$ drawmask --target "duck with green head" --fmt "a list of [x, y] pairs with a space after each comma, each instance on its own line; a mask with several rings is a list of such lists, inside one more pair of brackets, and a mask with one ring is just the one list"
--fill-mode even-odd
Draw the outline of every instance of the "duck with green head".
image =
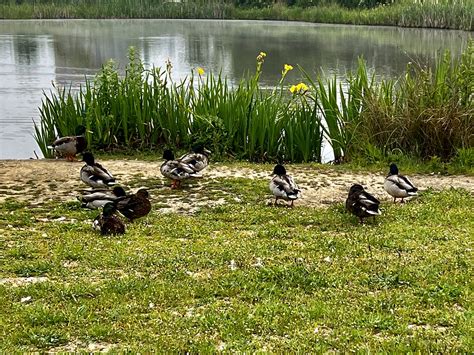
[[81, 168], [80, 173], [80, 177], [83, 182], [90, 186], [94, 188], [102, 188], [111, 186], [115, 184], [115, 179], [111, 173], [104, 167], [100, 164], [95, 161], [93, 154], [89, 152], [85, 152], [83, 155], [83, 160], [86, 164]]
[[93, 228], [99, 231], [103, 235], [110, 235], [125, 234], [125, 225], [121, 219], [115, 215], [116, 207], [113, 202], [109, 202], [104, 205], [102, 213], [95, 218], [93, 222]]
[[390, 170], [388, 175], [385, 179], [384, 184], [384, 188], [386, 192], [394, 198], [394, 204], [397, 198], [401, 198], [401, 203], [404, 203], [404, 198], [413, 196], [417, 196], [417, 192], [418, 190], [411, 181], [407, 177], [400, 174], [397, 166], [394, 162], [390, 166]]
[[298, 187], [291, 175], [287, 175], [285, 167], [281, 164], [277, 164], [274, 168], [273, 173], [274, 176], [271, 180], [269, 186], [270, 190], [275, 197], [275, 205], [277, 205], [278, 199], [282, 199], [286, 201], [291, 201], [291, 207], [293, 207], [294, 201], [298, 199], [301, 191]]
[[70, 136], [62, 137], [54, 141], [51, 146], [47, 147], [54, 150], [61, 156], [65, 156], [68, 161], [74, 161], [75, 155], [83, 152], [87, 146], [87, 142], [85, 137], [86, 129], [83, 125], [76, 126], [75, 136]]
[[170, 150], [164, 150], [163, 157], [164, 161], [160, 167], [160, 171], [162, 175], [172, 180], [171, 189], [179, 188], [181, 184], [181, 181], [191, 178], [197, 178], [203, 176], [198, 173], [189, 165], [184, 163], [179, 160], [175, 160], [174, 153]]

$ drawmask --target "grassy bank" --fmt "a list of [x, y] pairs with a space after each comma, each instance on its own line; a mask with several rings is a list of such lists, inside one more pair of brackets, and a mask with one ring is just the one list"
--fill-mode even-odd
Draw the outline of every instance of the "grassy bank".
[[[81, 209], [78, 202], [41, 204], [32, 207], [13, 201], [0, 204], [1, 264], [0, 349], [5, 352], [48, 349], [68, 351], [110, 349], [140, 351], [273, 351], [468, 352], [472, 350], [472, 245], [474, 200], [469, 192], [451, 189], [440, 192], [424, 191], [419, 198], [405, 205], [383, 203], [383, 216], [361, 227], [354, 217], [345, 213], [341, 202], [325, 210], [298, 206], [293, 209], [268, 207], [265, 203], [268, 180], [228, 177], [210, 181], [211, 187], [200, 192], [212, 199], [225, 199], [225, 204], [217, 207], [203, 207], [195, 214], [161, 213], [164, 196], [176, 194], [189, 201], [189, 191], [173, 191], [156, 187], [151, 190], [154, 208], [147, 218], [130, 225], [124, 237], [102, 238], [91, 230], [90, 223], [97, 213]], [[144, 181], [137, 181], [131, 188], [141, 186]]]
[[163, 70], [158, 68], [146, 70], [132, 48], [125, 76], [121, 78], [113, 63], [108, 63], [93, 81], [88, 81], [77, 95], [61, 88], [45, 97], [41, 109], [41, 123], [36, 128], [36, 139], [45, 157], [52, 156], [47, 147], [57, 135], [72, 135], [77, 124], [82, 124], [95, 133], [86, 136], [93, 150], [161, 150], [165, 147], [176, 149], [187, 149], [195, 143], [202, 143], [213, 151], [215, 160], [233, 158], [257, 161], [319, 162], [325, 139], [332, 146], [336, 161], [365, 160], [372, 163], [406, 156], [421, 160], [438, 162], [455, 161], [457, 165], [473, 166], [474, 124], [472, 120], [474, 113], [472, 78], [474, 67], [474, 42], [471, 41], [459, 60], [452, 60], [449, 52], [441, 57], [432, 69], [420, 64], [411, 64], [400, 78], [375, 81], [361, 59], [357, 72], [347, 74], [346, 83], [338, 83], [335, 78], [313, 77], [300, 68], [304, 83], [286, 83], [287, 72], [296, 69], [287, 64], [282, 65], [282, 78], [271, 91], [260, 88], [259, 77], [264, 67], [265, 53], [258, 54], [256, 72], [233, 87], [221, 76], [203, 72], [199, 67], [187, 78], [179, 82], [173, 82], [171, 66]]
[[397, 1], [390, 5], [384, 5], [368, 9], [364, 8], [349, 9], [328, 1], [324, 1], [318, 6], [304, 7], [276, 5], [259, 8], [237, 7], [228, 2], [201, 2], [191, 1], [184, 3], [159, 2], [151, 0], [143, 0], [136, 2], [125, 0], [102, 1], [94, 2], [83, 0], [63, 0], [52, 3], [48, 1], [30, 1], [26, 0], [18, 4], [13, 1], [4, 1], [0, 6], [0, 18], [11, 19], [83, 18], [189, 18], [212, 19], [254, 19], [303, 21], [321, 23], [337, 23], [363, 25], [385, 25], [394, 26], [457, 29], [473, 31], [474, 27], [474, 5], [472, 1], [466, 0], [453, 1], [449, 0], [416, 2], [411, 0]]

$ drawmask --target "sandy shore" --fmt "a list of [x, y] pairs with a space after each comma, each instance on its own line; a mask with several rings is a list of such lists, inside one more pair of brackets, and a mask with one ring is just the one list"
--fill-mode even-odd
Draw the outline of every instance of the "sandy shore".
[[[216, 180], [231, 177], [269, 181], [271, 170], [263, 171], [258, 165], [256, 170], [221, 164], [212, 165], [203, 172], [204, 178], [198, 180], [186, 188], [189, 193], [184, 195], [182, 191], [170, 192], [169, 182], [160, 175], [161, 161], [154, 162], [131, 160], [110, 160], [102, 162], [115, 176], [121, 185], [129, 187], [133, 190], [141, 186], [148, 186], [153, 201], [170, 205], [169, 209], [191, 211], [203, 205], [215, 205], [225, 203], [225, 199], [208, 197], [204, 192], [207, 186], [212, 185], [212, 189], [216, 190]], [[35, 206], [51, 200], [63, 201], [76, 200], [80, 190], [87, 188], [79, 179], [79, 172], [83, 162], [72, 163], [61, 160], [2, 160], [0, 164], [0, 202], [4, 202], [9, 197]], [[390, 198], [383, 189], [384, 173], [356, 173], [344, 172], [328, 169], [314, 169], [307, 166], [290, 166], [286, 168], [294, 177], [302, 190], [302, 197], [296, 205], [320, 207], [345, 200], [348, 190], [353, 183], [360, 183], [369, 191], [385, 201]], [[449, 188], [463, 188], [474, 193], [474, 178], [470, 176], [411, 175], [410, 180], [422, 190], [430, 188], [437, 190]], [[272, 198], [268, 192], [268, 199]]]

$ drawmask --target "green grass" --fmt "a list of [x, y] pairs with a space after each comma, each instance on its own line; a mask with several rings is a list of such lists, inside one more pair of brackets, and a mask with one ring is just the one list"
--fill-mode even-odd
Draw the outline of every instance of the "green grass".
[[404, 205], [383, 203], [383, 216], [362, 226], [338, 204], [327, 209], [270, 207], [266, 205], [267, 182], [244, 179], [225, 179], [216, 182], [226, 194], [205, 192], [211, 200], [226, 196], [227, 204], [217, 207], [204, 207], [195, 214], [160, 213], [160, 196], [167, 191], [151, 190], [155, 207], [147, 218], [128, 225], [127, 235], [120, 237], [102, 237], [90, 229], [90, 222], [98, 212], [82, 210], [75, 202], [30, 207], [11, 200], [0, 205], [0, 278], [46, 277], [47, 281], [15, 287], [10, 283], [0, 283], [0, 350], [5, 352], [48, 349], [75, 344], [84, 349], [91, 343], [113, 344], [119, 349], [137, 351], [244, 351], [287, 351], [456, 352], [470, 352], [474, 349], [472, 315], [472, 255], [474, 227], [474, 198], [464, 190], [424, 191], [419, 198]]

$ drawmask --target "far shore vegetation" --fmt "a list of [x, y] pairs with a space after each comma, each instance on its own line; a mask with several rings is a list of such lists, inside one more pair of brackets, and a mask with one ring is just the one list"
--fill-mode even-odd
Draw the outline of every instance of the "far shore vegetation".
[[300, 21], [319, 23], [329, 23], [363, 25], [386, 25], [391, 26], [453, 29], [474, 31], [474, 1], [470, 0], [322, 0], [204, 0], [174, 1], [166, 0], [142, 0], [138, 1], [122, 0], [95, 1], [91, 0], [0, 0], [0, 19], [66, 19], [89, 18], [99, 19], [112, 18], [170, 18], [193, 19], [232, 19]]

